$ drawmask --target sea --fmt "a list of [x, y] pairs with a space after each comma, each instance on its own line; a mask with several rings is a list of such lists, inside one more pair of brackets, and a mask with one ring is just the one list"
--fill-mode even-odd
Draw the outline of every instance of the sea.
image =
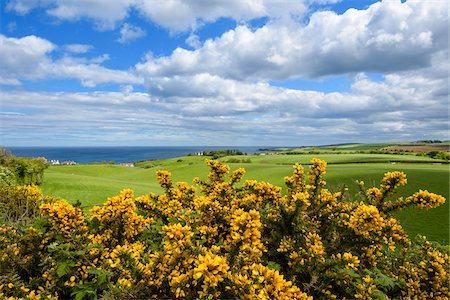
[[145, 160], [155, 160], [179, 157], [191, 154], [193, 155], [204, 151], [232, 149], [239, 150], [248, 154], [255, 154], [271, 148], [266, 146], [189, 146], [191, 147], [179, 146], [166, 147], [160, 146], [151, 146], [147, 147], [141, 146], [135, 146], [133, 147], [6, 147], [11, 151], [13, 155], [20, 157], [44, 157], [48, 160], [71, 161], [84, 164], [89, 163], [103, 163], [107, 162], [122, 163], [130, 163]]

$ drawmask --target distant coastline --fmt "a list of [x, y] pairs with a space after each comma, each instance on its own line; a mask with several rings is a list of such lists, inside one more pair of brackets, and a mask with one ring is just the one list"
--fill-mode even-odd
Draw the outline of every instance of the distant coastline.
[[134, 146], [126, 147], [121, 147], [6, 147], [11, 151], [13, 155], [21, 157], [44, 157], [48, 160], [71, 161], [78, 163], [106, 163], [110, 162], [119, 163], [128, 163], [146, 160], [152, 160], [165, 159], [179, 157], [198, 152], [215, 150], [236, 149], [249, 154], [259, 153], [265, 149], [275, 149], [279, 147], [263, 146], [193, 146], [189, 147], [177, 146], [170, 147], [156, 146]]

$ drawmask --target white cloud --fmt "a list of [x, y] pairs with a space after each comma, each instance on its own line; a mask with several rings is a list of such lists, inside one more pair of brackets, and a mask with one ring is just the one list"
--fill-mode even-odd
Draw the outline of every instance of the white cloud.
[[40, 74], [45, 71], [45, 66], [50, 63], [47, 55], [57, 47], [47, 40], [34, 36], [28, 36], [20, 39], [12, 38], [8, 38], [0, 34], [0, 82], [11, 84], [19, 84], [21, 77], [25, 76], [28, 79], [37, 79], [41, 77]]
[[217, 1], [219, 0], [209, 1], [198, 0], [190, 1], [177, 0], [163, 1], [152, 1], [138, 0], [137, 7], [141, 13], [154, 22], [175, 32], [194, 30], [206, 23], [212, 23], [221, 17], [234, 19], [239, 22], [245, 21], [266, 16], [277, 18], [293, 15], [296, 16], [304, 14], [307, 10], [307, 7], [302, 0], [283, 1], [275, 0], [259, 0], [245, 1], [239, 0]]
[[120, 32], [120, 36], [117, 40], [118, 42], [123, 44], [128, 43], [134, 40], [144, 36], [146, 35], [146, 30], [145, 32], [142, 28], [126, 23], [121, 27]]
[[84, 44], [69, 44], [64, 46], [64, 49], [69, 52], [78, 54], [82, 54], [86, 53], [90, 51], [94, 48], [92, 45]]
[[129, 10], [136, 0], [116, 0], [112, 1], [96, 0], [10, 0], [7, 5], [7, 9], [15, 11], [21, 14], [25, 14], [29, 12], [33, 9], [41, 7], [45, 9], [47, 14], [61, 20], [74, 21], [82, 18], [86, 18], [94, 21], [96, 27], [100, 30], [109, 30], [114, 28], [118, 22], [126, 18]]
[[192, 34], [190, 34], [188, 38], [185, 40], [186, 44], [195, 49], [196, 49], [200, 48], [202, 43], [201, 42], [198, 35]]
[[307, 25], [288, 26], [284, 23], [274, 22], [254, 31], [244, 25], [224, 33], [221, 37], [205, 41], [202, 47], [191, 51], [179, 47], [169, 56], [157, 58], [149, 57], [147, 62], [137, 65], [137, 69], [147, 76], [152, 77], [208, 73], [231, 79], [244, 80], [283, 80], [291, 78], [314, 78], [330, 75], [363, 72], [378, 72], [385, 73], [422, 68], [430, 65], [430, 60], [437, 51], [448, 50], [448, 16], [445, 2], [411, 1], [403, 3], [392, 1], [385, 1], [381, 3], [375, 3], [366, 10], [358, 10], [352, 9], [341, 15], [328, 11], [314, 13]]
[[108, 54], [104, 54], [100, 56], [89, 59], [66, 56], [58, 60], [51, 59], [50, 53], [57, 47], [55, 45], [44, 39], [34, 36], [29, 36], [21, 38], [11, 38], [0, 35], [0, 84], [9, 84], [18, 85], [23, 80], [40, 80], [72, 78], [80, 80], [82, 84], [88, 87], [93, 87], [99, 84], [108, 83], [131, 84], [142, 84], [143, 80], [130, 71], [114, 70], [103, 67], [101, 64], [110, 58]]
[[185, 1], [181, 0], [116, 0], [112, 1], [96, 0], [10, 0], [7, 5], [7, 9], [21, 14], [25, 14], [36, 8], [44, 8], [47, 14], [61, 20], [74, 21], [82, 18], [91, 19], [99, 30], [113, 29], [120, 22], [126, 19], [130, 9], [134, 9], [150, 20], [174, 32], [179, 32], [195, 29], [206, 23], [214, 22], [222, 17], [231, 18], [239, 22], [266, 16], [277, 18], [291, 15], [296, 16], [304, 14], [307, 10], [307, 6], [303, 0], [280, 1], [276, 0], [252, 0], [248, 1], [236, 0], [223, 1], [219, 0], [210, 1], [198, 0]]
[[216, 144], [235, 144], [240, 143], [294, 145], [313, 143], [351, 142], [355, 141], [368, 142], [404, 139], [415, 140], [427, 137], [447, 139], [449, 127], [448, 96], [448, 76], [445, 72], [445, 54], [434, 57], [432, 67], [418, 71], [407, 71], [386, 75], [384, 81], [374, 81], [364, 74], [356, 76], [348, 92], [335, 92], [329, 93], [295, 90], [271, 86], [264, 83], [246, 83], [205, 73], [167, 78], [155, 78], [149, 86], [150, 94], [135, 92], [131, 86], [123, 86], [121, 92], [94, 92], [88, 93], [3, 91], [0, 96], [4, 100], [3, 111], [17, 113], [2, 115], [4, 136], [7, 142], [19, 136], [23, 139], [33, 139], [33, 134], [46, 137], [53, 142], [58, 133], [74, 143], [90, 141], [98, 143], [111, 142], [111, 138], [116, 138], [118, 143], [142, 144], [155, 143], [164, 144], [170, 139], [171, 143]]

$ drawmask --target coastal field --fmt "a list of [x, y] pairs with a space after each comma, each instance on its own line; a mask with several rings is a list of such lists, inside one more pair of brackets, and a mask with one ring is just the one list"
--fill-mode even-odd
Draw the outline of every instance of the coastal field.
[[[292, 173], [292, 165], [297, 162], [303, 164], [306, 168], [311, 158], [316, 157], [328, 162], [326, 179], [330, 188], [336, 190], [345, 185], [348, 189], [348, 194], [353, 200], [358, 192], [355, 180], [364, 180], [367, 186], [374, 186], [378, 185], [385, 172], [397, 170], [405, 172], [408, 177], [408, 185], [399, 189], [399, 196], [407, 197], [420, 189], [426, 189], [432, 192], [440, 194], [449, 200], [449, 178], [450, 174], [449, 165], [428, 157], [411, 155], [373, 154], [363, 153], [359, 154], [331, 154], [265, 155], [228, 156], [218, 159], [229, 165], [232, 170], [243, 167], [247, 170], [244, 179], [254, 179], [269, 182], [284, 188], [283, 178]], [[85, 208], [104, 202], [109, 197], [116, 195], [124, 188], [132, 188], [136, 195], [142, 195], [150, 192], [161, 193], [155, 175], [157, 170], [167, 170], [171, 172], [174, 182], [183, 181], [191, 183], [194, 177], [207, 178], [208, 169], [205, 164], [206, 156], [187, 156], [163, 160], [139, 162], [135, 167], [102, 164], [96, 165], [52, 166], [46, 171], [45, 180], [41, 187], [45, 194], [57, 196], [72, 202], [80, 201]], [[400, 212], [398, 216], [407, 232], [412, 236], [419, 234], [427, 235], [432, 240], [447, 244], [449, 243], [449, 201], [443, 205], [433, 210], [423, 210], [412, 208]]]

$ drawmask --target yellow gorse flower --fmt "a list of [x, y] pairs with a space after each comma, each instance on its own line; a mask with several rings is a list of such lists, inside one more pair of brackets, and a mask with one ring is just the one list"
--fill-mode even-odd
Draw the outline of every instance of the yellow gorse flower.
[[349, 227], [354, 230], [357, 234], [368, 237], [372, 234], [378, 234], [385, 225], [385, 220], [380, 214], [378, 210], [375, 206], [371, 205], [367, 205], [361, 204], [354, 210], [350, 216], [349, 221]]

